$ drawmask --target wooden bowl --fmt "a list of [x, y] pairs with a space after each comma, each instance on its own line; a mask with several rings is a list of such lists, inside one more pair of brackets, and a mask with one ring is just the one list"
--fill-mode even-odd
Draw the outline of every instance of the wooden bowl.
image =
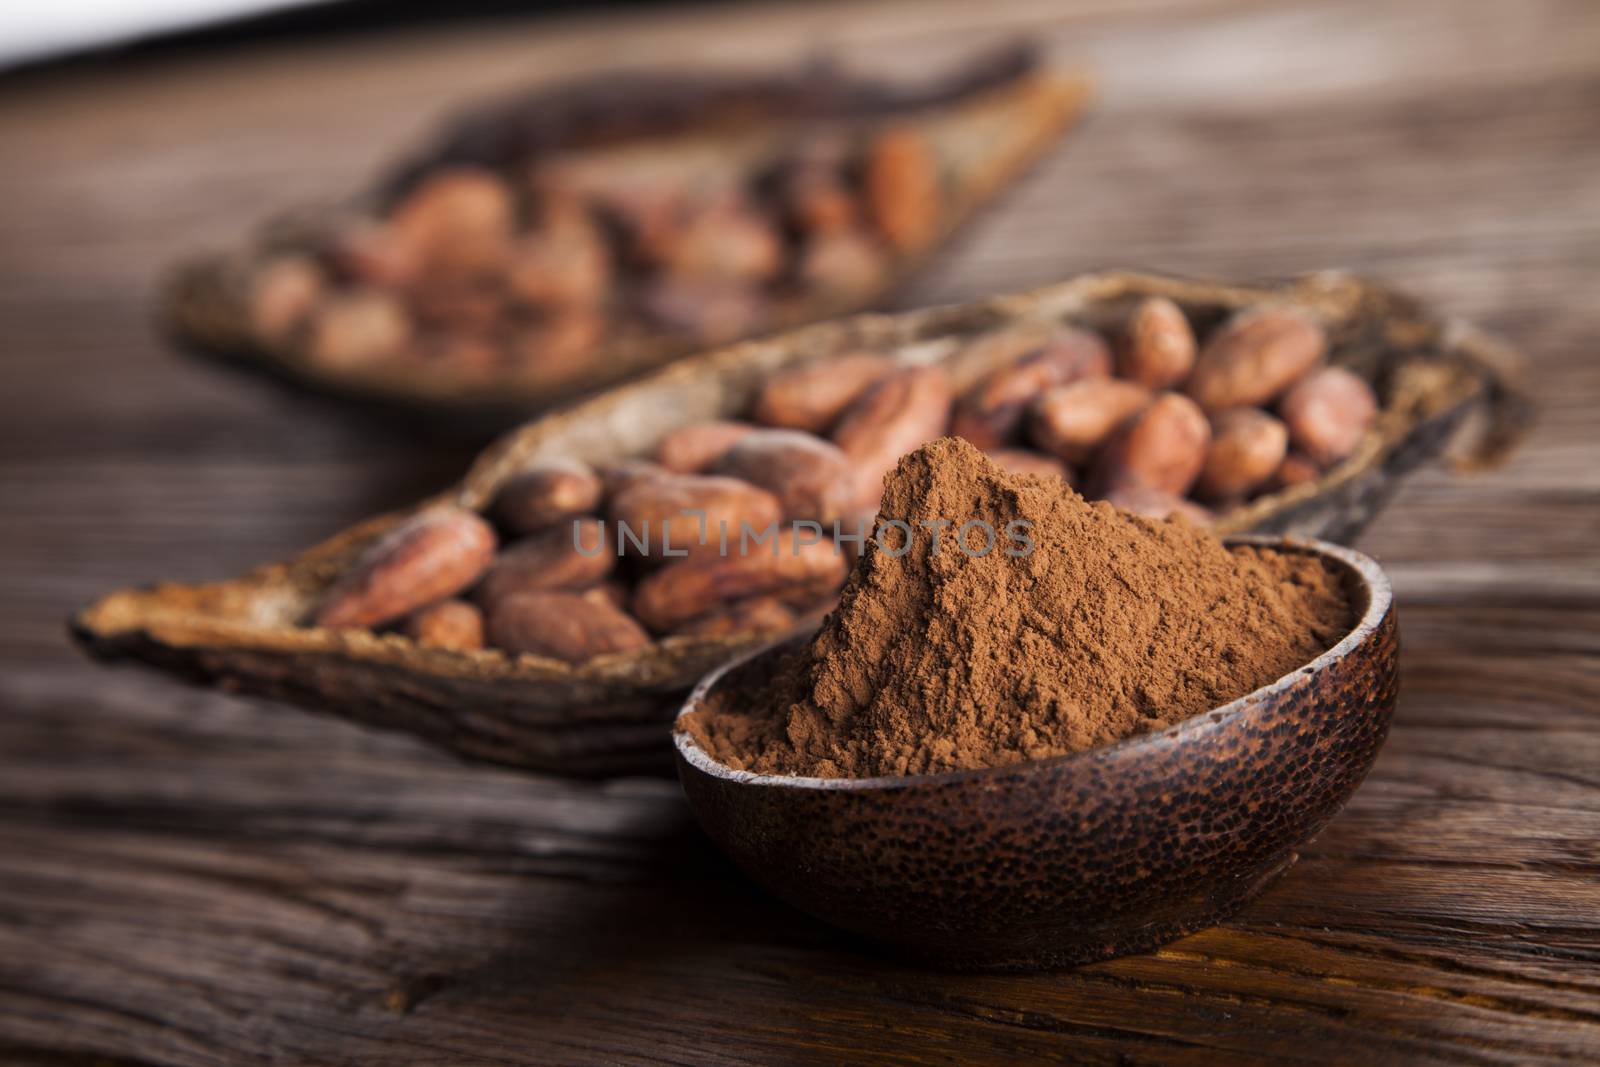
[[[1351, 633], [1303, 668], [1218, 709], [1163, 730], [1081, 753], [996, 768], [917, 776], [835, 779], [753, 774], [721, 766], [680, 729], [675, 736], [679, 774], [690, 804], [704, 829], [754, 880], [797, 908], [922, 960], [961, 969], [1024, 970], [1058, 967], [1144, 951], [1224, 919], [1297, 859], [1295, 849], [1321, 830], [1363, 780], [1387, 734], [1397, 692], [1397, 630], [1389, 581], [1375, 562], [1359, 553], [1317, 541], [1240, 538], [1240, 542], [1320, 556], [1339, 570], [1361, 617]], [[692, 693], [679, 717], [765, 678], [796, 638], [713, 672]]]

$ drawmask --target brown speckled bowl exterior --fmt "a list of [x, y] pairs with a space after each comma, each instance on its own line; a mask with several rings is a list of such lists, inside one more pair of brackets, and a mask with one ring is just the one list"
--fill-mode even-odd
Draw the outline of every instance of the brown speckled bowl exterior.
[[[1217, 710], [1162, 731], [1083, 753], [986, 770], [875, 779], [823, 779], [749, 774], [714, 763], [684, 732], [675, 733], [679, 773], [689, 802], [705, 830], [754, 880], [801, 910], [927, 961], [964, 969], [1024, 970], [1057, 967], [1143, 951], [1215, 923], [1235, 911], [1296, 860], [1295, 849], [1325, 827], [1367, 774], [1387, 733], [1396, 698], [1398, 637], [1389, 582], [1372, 559], [1322, 542], [1240, 538], [1233, 541], [1321, 555], [1342, 568], [1361, 618], [1349, 635], [1304, 668]], [[698, 708], [736, 664], [706, 677], [679, 714]], [[778, 655], [786, 644], [739, 662]]]

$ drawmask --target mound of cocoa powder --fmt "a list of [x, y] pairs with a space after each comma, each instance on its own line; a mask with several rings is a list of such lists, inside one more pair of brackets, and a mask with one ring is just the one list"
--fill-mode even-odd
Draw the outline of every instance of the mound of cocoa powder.
[[[1056, 481], [1006, 474], [965, 441], [945, 437], [903, 458], [889, 479], [879, 515], [882, 544], [869, 541], [835, 609], [807, 648], [790, 656], [773, 679], [687, 717], [683, 726], [710, 755], [730, 767], [766, 773], [835, 777], [891, 775], [995, 766], [1079, 751], [1167, 726], [1230, 701], [1301, 667], [1348, 632], [1355, 618], [1337, 575], [1316, 558], [1247, 547], [1232, 549], [1185, 520], [1153, 521], [1085, 500]], [[903, 527], [882, 527], [890, 518], [903, 520], [914, 533], [907, 548]], [[964, 545], [956, 543], [957, 530], [975, 519]]]

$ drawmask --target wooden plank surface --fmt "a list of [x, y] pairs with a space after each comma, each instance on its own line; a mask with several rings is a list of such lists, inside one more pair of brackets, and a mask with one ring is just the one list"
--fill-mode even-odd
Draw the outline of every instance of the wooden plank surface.
[[[24, 1064], [994, 1062], [1522, 1063], [1600, 1061], [1600, 358], [1600, 8], [1586, 0], [1119, 4], [940, 1], [618, 12], [83, 64], [0, 83], [0, 589], [0, 1062]], [[1480, 476], [1420, 475], [1361, 543], [1395, 575], [1405, 640], [1403, 694], [1394, 732], [1367, 785], [1283, 880], [1231, 922], [1152, 954], [1040, 977], [931, 974], [876, 957], [747, 885], [699, 836], [670, 781], [575, 784], [462, 765], [408, 740], [81, 662], [66, 645], [60, 621], [74, 605], [113, 586], [157, 578], [212, 579], [291, 552], [374, 510], [401, 504], [452, 480], [470, 453], [176, 358], [149, 328], [149, 298], [158, 265], [197, 245], [224, 243], [263, 211], [341, 194], [445, 109], [476, 94], [588, 66], [675, 57], [762, 63], [826, 44], [903, 71], [1009, 31], [1099, 68], [1098, 113], [900, 300], [905, 307], [1047, 282], [1076, 271], [1121, 265], [1247, 277], [1342, 265], [1374, 273], [1504, 333], [1531, 355], [1542, 421], [1511, 465]]]

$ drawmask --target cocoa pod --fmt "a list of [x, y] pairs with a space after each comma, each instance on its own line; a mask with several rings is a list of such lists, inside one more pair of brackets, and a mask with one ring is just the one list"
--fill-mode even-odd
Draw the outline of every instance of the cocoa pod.
[[743, 529], [762, 531], [778, 526], [784, 511], [776, 495], [740, 479], [715, 475], [690, 475], [666, 473], [657, 477], [636, 479], [613, 495], [607, 509], [620, 550], [641, 553], [646, 557], [666, 564], [687, 555], [720, 553], [724, 529], [729, 543], [737, 543]]
[[796, 612], [779, 598], [764, 596], [736, 601], [685, 623], [673, 632], [681, 635], [705, 638], [722, 638], [755, 633], [783, 633], [794, 627], [798, 617]]
[[[1016, 343], [1038, 350], [990, 374], [956, 402], [950, 432], [985, 450], [998, 449], [1017, 439], [1029, 407], [1048, 388], [1084, 378], [1105, 378], [1110, 372], [1110, 354], [1102, 339], [1091, 331], [1065, 326], [1053, 332], [1041, 347], [1030, 331], [1008, 331], [1018, 337]], [[997, 339], [975, 343], [1001, 343]]]
[[411, 248], [428, 272], [467, 275], [499, 271], [506, 264], [515, 223], [515, 210], [510, 189], [504, 181], [490, 171], [468, 166], [439, 170], [412, 189], [390, 214], [389, 225], [400, 240]]
[[1313, 372], [1292, 387], [1280, 401], [1278, 410], [1288, 428], [1289, 437], [1295, 447], [1326, 469], [1353, 452], [1376, 418], [1377, 399], [1369, 384], [1342, 367], [1327, 367]]
[[909, 126], [889, 128], [879, 134], [868, 147], [864, 168], [865, 197], [872, 219], [891, 244], [902, 253], [914, 251], [927, 245], [936, 235], [942, 212], [942, 194], [939, 161], [932, 145], [920, 132]]
[[1130, 418], [1150, 401], [1151, 393], [1142, 386], [1122, 380], [1090, 378], [1051, 388], [1039, 397], [1029, 413], [1027, 427], [1029, 439], [1039, 450], [1073, 464], [1086, 462], [1121, 423]]
[[1267, 482], [1282, 463], [1287, 452], [1289, 435], [1283, 422], [1258, 408], [1238, 408], [1218, 413], [1211, 418], [1211, 440], [1200, 475], [1195, 485], [1196, 496], [1213, 501], [1240, 500]]
[[881, 495], [883, 478], [904, 455], [947, 432], [953, 398], [950, 377], [942, 366], [902, 367], [868, 388], [841, 416], [833, 431], [833, 439], [853, 463], [854, 502], [857, 508], [875, 507]]
[[495, 603], [510, 595], [531, 590], [578, 590], [605, 580], [616, 564], [615, 544], [606, 525], [597, 518], [587, 517], [565, 522], [513, 543], [501, 552], [473, 593], [475, 601], [492, 615]]
[[628, 614], [599, 599], [575, 593], [555, 591], [529, 591], [507, 596], [489, 610], [487, 624], [490, 644], [512, 654], [534, 654], [577, 664], [605, 654], [633, 651], [650, 643], [649, 634]]
[[299, 255], [281, 255], [271, 259], [257, 268], [251, 276], [248, 315], [251, 335], [270, 345], [279, 345], [289, 340], [310, 318], [324, 289], [325, 281], [322, 271], [310, 257]]
[[603, 489], [600, 477], [586, 464], [570, 458], [546, 461], [510, 476], [499, 488], [492, 510], [505, 529], [522, 534], [533, 533], [565, 520], [594, 512], [602, 497]]
[[667, 433], [657, 444], [655, 458], [662, 468], [678, 473], [700, 473], [717, 460], [745, 436], [758, 428], [749, 423], [726, 420], [718, 420], [687, 425]]
[[452, 505], [427, 509], [395, 527], [364, 550], [326, 592], [314, 616], [313, 625], [332, 628], [371, 628], [392, 622], [432, 602], [453, 596], [472, 585], [490, 566], [497, 542], [492, 527], [472, 511]]
[[654, 631], [669, 632], [686, 622], [722, 608], [727, 602], [759, 595], [774, 595], [787, 604], [805, 604], [824, 596], [843, 582], [847, 568], [846, 559], [831, 541], [802, 539], [794, 529], [784, 529], [764, 543], [730, 545], [729, 555], [705, 555], [676, 562], [644, 577], [635, 588], [632, 604], [635, 615]]
[[777, 497], [786, 521], [809, 520], [827, 524], [841, 517], [853, 499], [852, 467], [849, 458], [835, 444], [813, 435], [795, 430], [762, 429], [744, 436], [713, 465], [712, 470], [766, 489]]
[[1008, 473], [1034, 476], [1048, 479], [1057, 478], [1070, 487], [1074, 482], [1074, 474], [1069, 466], [1057, 458], [1026, 449], [998, 449], [988, 453], [989, 459]]
[[1155, 489], [1128, 487], [1114, 490], [1104, 498], [1110, 504], [1139, 516], [1159, 521], [1181, 516], [1197, 526], [1209, 525], [1215, 516], [1206, 508], [1181, 496]]
[[404, 308], [394, 295], [372, 289], [355, 289], [330, 296], [318, 305], [311, 317], [305, 349], [307, 358], [318, 366], [334, 369], [358, 368], [384, 362], [404, 352], [412, 339], [412, 326]]
[[1326, 354], [1325, 332], [1304, 313], [1288, 307], [1267, 306], [1238, 313], [1208, 339], [1197, 358], [1185, 391], [1207, 412], [1267, 404], [1313, 368]]
[[1096, 459], [1089, 482], [1091, 495], [1104, 497], [1119, 489], [1153, 489], [1181, 496], [1190, 489], [1203, 467], [1211, 437], [1210, 426], [1203, 412], [1192, 400], [1180, 394], [1169, 392], [1160, 394], [1115, 431]]
[[1186, 316], [1175, 302], [1166, 297], [1152, 296], [1143, 299], [1133, 311], [1126, 326], [1118, 352], [1117, 369], [1119, 376], [1154, 390], [1176, 387], [1190, 374], [1197, 357], [1196, 339]]
[[804, 430], [819, 434], [826, 433], [843, 411], [871, 386], [892, 371], [893, 365], [889, 358], [879, 353], [858, 352], [805, 364], [773, 373], [761, 386], [753, 403], [752, 416], [756, 421], [773, 427]]
[[484, 619], [481, 611], [472, 603], [458, 599], [448, 599], [416, 611], [407, 618], [401, 629], [407, 636], [422, 645], [453, 651], [471, 651], [483, 648], [485, 636]]

